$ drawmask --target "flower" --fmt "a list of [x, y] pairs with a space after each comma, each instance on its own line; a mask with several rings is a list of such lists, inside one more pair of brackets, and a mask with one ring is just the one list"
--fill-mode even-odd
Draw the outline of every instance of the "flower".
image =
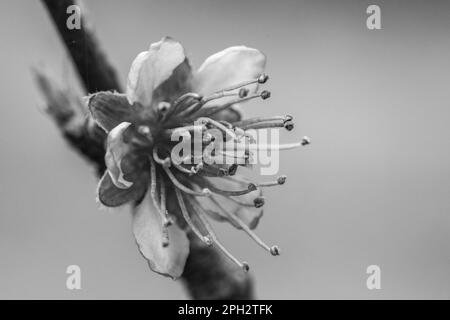
[[[242, 164], [212, 164], [202, 161], [193, 163], [172, 161], [171, 154], [176, 143], [172, 139], [174, 132], [182, 130], [192, 142], [199, 142], [202, 149], [215, 142], [206, 130], [215, 128], [233, 142], [249, 139], [245, 134], [245, 130], [252, 129], [283, 127], [289, 130], [293, 128], [292, 117], [288, 116], [242, 120], [237, 104], [256, 98], [267, 99], [271, 94], [267, 91], [258, 92], [258, 86], [266, 82], [269, 77], [263, 73], [267, 59], [260, 51], [243, 46], [231, 47], [209, 57], [197, 71], [192, 71], [181, 44], [169, 37], [165, 37], [137, 56], [133, 62], [129, 73], [126, 94], [111, 92], [99, 92], [90, 96], [88, 102], [90, 113], [100, 127], [108, 133], [105, 160], [107, 170], [99, 182], [97, 199], [105, 206], [114, 207], [129, 203], [135, 203], [133, 215], [133, 232], [140, 251], [155, 272], [175, 278], [182, 274], [189, 251], [189, 242], [186, 232], [191, 231], [207, 245], [214, 245], [244, 270], [248, 270], [248, 264], [240, 261], [228, 252], [217, 238], [209, 222], [210, 218], [221, 221], [226, 221], [249, 234], [259, 245], [274, 255], [279, 255], [279, 247], [266, 245], [253, 231], [262, 215], [264, 200], [261, 187], [283, 184], [285, 180], [284, 175], [273, 182], [256, 184], [237, 173], [238, 167], [247, 166], [250, 152], [247, 148], [241, 157]], [[300, 144], [273, 146], [279, 149], [296, 147]], [[195, 141], [195, 133], [200, 133], [200, 141]], [[189, 161], [195, 157], [189, 155]]]

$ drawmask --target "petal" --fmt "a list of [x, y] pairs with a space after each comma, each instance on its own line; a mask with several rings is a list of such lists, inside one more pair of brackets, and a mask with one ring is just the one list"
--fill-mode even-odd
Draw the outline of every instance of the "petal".
[[[194, 80], [195, 89], [201, 94], [208, 95], [226, 88], [246, 81], [255, 79], [264, 72], [266, 61], [265, 55], [256, 49], [250, 48], [243, 46], [236, 46], [228, 48], [209, 57], [205, 61], [199, 68]], [[217, 105], [219, 101], [222, 104], [236, 98], [231, 97], [227, 97], [212, 101], [211, 100], [210, 105]], [[252, 92], [257, 91], [257, 85], [255, 84], [246, 87]]]
[[132, 122], [134, 111], [132, 107], [127, 100], [126, 95], [105, 91], [107, 92], [101, 92], [94, 94], [89, 97], [88, 105], [92, 116], [99, 126], [103, 128], [107, 133], [122, 122]]
[[123, 189], [116, 187], [111, 178], [110, 174], [106, 171], [99, 183], [97, 193], [99, 201], [104, 205], [108, 207], [116, 207], [132, 201], [137, 201], [143, 197], [148, 187], [149, 175], [144, 173], [139, 180], [134, 183], [130, 188]]
[[236, 104], [234, 104], [234, 105], [226, 109], [216, 113], [209, 117], [217, 121], [225, 121], [231, 123], [239, 121], [243, 118], [242, 113], [240, 106]]
[[148, 51], [143, 52], [138, 55], [133, 62], [129, 73], [126, 92], [129, 103], [138, 102], [146, 107], [151, 106], [154, 90], [171, 76], [173, 72], [181, 63], [185, 61], [185, 57], [184, 50], [180, 43], [166, 36], [160, 41], [151, 45]]
[[168, 227], [169, 239], [170, 243], [167, 247], [163, 247], [162, 242], [163, 234], [161, 217], [154, 206], [150, 197], [150, 192], [149, 191], [143, 200], [136, 208], [133, 215], [133, 232], [141, 254], [148, 260], [149, 265], [152, 270], [163, 275], [171, 277], [175, 279], [182, 275], [186, 261], [189, 254], [189, 241], [185, 232], [175, 224]]
[[131, 187], [133, 183], [140, 175], [148, 161], [146, 157], [137, 152], [136, 147], [133, 143], [132, 135], [136, 133], [130, 122], [122, 122], [109, 132], [107, 139], [105, 162], [108, 172], [115, 186], [122, 189], [126, 189]]
[[159, 86], [154, 89], [153, 96], [153, 102], [157, 103], [161, 101], [172, 102], [184, 94], [192, 91], [191, 85], [192, 83], [192, 70], [189, 62], [187, 58], [175, 68], [170, 76], [163, 82]]

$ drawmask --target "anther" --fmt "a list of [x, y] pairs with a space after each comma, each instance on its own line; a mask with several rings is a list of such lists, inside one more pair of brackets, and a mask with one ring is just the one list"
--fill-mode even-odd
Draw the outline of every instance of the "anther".
[[213, 240], [211, 236], [212, 235], [206, 235], [208, 236], [204, 236], [204, 242], [207, 246], [211, 246], [213, 244]]
[[270, 253], [274, 256], [276, 256], [280, 255], [280, 251], [278, 246], [274, 245], [276, 246], [272, 246], [270, 249]]
[[277, 180], [278, 184], [282, 185], [283, 184], [286, 182], [287, 176], [285, 175], [280, 176]]
[[268, 75], [263, 73], [264, 74], [261, 74], [258, 78], [258, 83], [263, 84], [269, 79], [269, 76]]
[[223, 168], [219, 168], [219, 176], [227, 176], [229, 175], [229, 171], [227, 169]]
[[270, 91], [265, 90], [263, 91], [262, 91], [260, 95], [263, 100], [265, 100], [269, 98], [270, 98], [271, 94]]
[[240, 98], [244, 98], [248, 95], [249, 91], [247, 88], [242, 88], [240, 89], [238, 94]]
[[265, 201], [264, 197], [258, 197], [253, 200], [254, 204], [255, 207], [258, 208], [262, 207], [264, 205]]
[[294, 126], [294, 123], [291, 121], [286, 121], [284, 124], [284, 128], [289, 131], [293, 130]]
[[305, 146], [311, 143], [309, 137], [305, 136], [306, 137], [303, 137], [301, 144], [303, 146]]
[[257, 186], [253, 183], [249, 183], [248, 186], [248, 190], [251, 191], [257, 190]]
[[242, 267], [243, 271], [247, 273], [248, 271], [249, 273], [249, 268], [250, 270], [248, 263], [246, 262], [242, 262]]
[[228, 169], [228, 174], [232, 176], [235, 175], [236, 171], [237, 171], [238, 165], [236, 164], [232, 164]]
[[144, 125], [139, 125], [137, 129], [138, 133], [146, 137], [148, 140], [153, 141], [153, 137], [151, 133], [151, 131], [149, 127]]
[[169, 236], [167, 226], [164, 225], [163, 228], [163, 233], [162, 238], [163, 236], [162, 242], [162, 246], [164, 247], [168, 247], [170, 242], [169, 240]]
[[191, 167], [191, 174], [197, 174], [202, 168], [203, 170], [203, 166], [204, 166], [202, 162], [201, 162], [196, 165]]
[[210, 189], [206, 188], [205, 188], [201, 190], [202, 195], [203, 195], [208, 197], [212, 195], [212, 193]]
[[141, 135], [146, 135], [150, 133], [150, 128], [148, 126], [140, 125], [138, 128], [138, 133], [143, 134]]
[[214, 137], [212, 134], [206, 131], [205, 130], [202, 138], [202, 142], [205, 143], [211, 143], [209, 142], [213, 141]]
[[171, 106], [169, 102], [161, 101], [163, 102], [159, 102], [157, 107], [160, 112], [165, 113], [170, 107]]

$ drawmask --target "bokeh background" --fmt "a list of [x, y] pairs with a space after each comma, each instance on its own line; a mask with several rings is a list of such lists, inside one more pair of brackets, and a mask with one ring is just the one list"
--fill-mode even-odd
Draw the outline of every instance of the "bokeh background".
[[[265, 239], [282, 247], [282, 256], [272, 257], [239, 232], [225, 225], [218, 228], [223, 241], [236, 256], [250, 263], [258, 297], [268, 299], [329, 298], [450, 298], [450, 152], [449, 148], [450, 128], [450, 1], [347, 1], [175, 0], [129, 1], [93, 0], [84, 2], [102, 44], [124, 83], [131, 62], [138, 53], [165, 35], [171, 35], [183, 43], [194, 65], [198, 66], [208, 56], [228, 46], [242, 44], [258, 48], [268, 55], [269, 87], [274, 98], [245, 106], [247, 115], [293, 114], [297, 127], [292, 133], [282, 133], [283, 141], [294, 141], [308, 134], [314, 143], [309, 147], [283, 153], [280, 172], [288, 175], [286, 186], [269, 190], [264, 218], [257, 231]], [[0, 0], [0, 173], [0, 298], [59, 298], [63, 299], [128, 298], [145, 299], [188, 298], [181, 284], [152, 273], [135, 246], [130, 227], [130, 215], [127, 210], [101, 211], [95, 201], [96, 180], [92, 168], [68, 147], [53, 124], [40, 108], [41, 99], [33, 83], [29, 68], [42, 64], [75, 89], [77, 84], [65, 51], [40, 1]], [[366, 8], [370, 3], [381, 6], [382, 30], [371, 31], [366, 28]], [[78, 264], [82, 270], [82, 290], [66, 290], [66, 266]], [[366, 285], [366, 267], [372, 264], [381, 266], [381, 290], [367, 290]]]

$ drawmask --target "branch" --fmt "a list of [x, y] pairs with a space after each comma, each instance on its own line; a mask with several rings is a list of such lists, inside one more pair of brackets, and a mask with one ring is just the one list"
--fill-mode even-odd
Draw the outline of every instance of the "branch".
[[100, 91], [113, 90], [122, 91], [116, 75], [114, 68], [110, 65], [100, 47], [93, 33], [89, 28], [83, 16], [81, 16], [81, 28], [69, 30], [66, 25], [68, 17], [67, 10], [69, 6], [78, 4], [73, 0], [42, 0], [46, 7], [67, 49], [70, 54], [87, 92], [92, 93]]
[[[251, 278], [247, 275], [243, 274], [241, 269], [232, 264], [213, 248], [207, 247], [194, 236], [189, 234], [191, 251], [187, 261], [182, 280], [191, 296], [195, 299], [253, 299]], [[81, 29], [70, 30], [65, 26], [68, 15], [66, 11], [69, 6], [76, 4], [76, 0], [42, 0], [46, 7], [65, 45], [71, 56], [86, 91], [91, 93], [99, 91], [110, 90], [121, 91], [114, 68], [110, 65], [95, 38], [92, 31], [87, 28], [85, 19], [81, 17]], [[70, 99], [70, 93], [61, 91], [50, 79], [42, 74], [37, 73], [38, 84], [46, 97], [48, 104], [48, 111], [72, 147], [97, 167], [99, 177], [105, 169], [104, 158], [105, 151], [104, 146], [106, 135], [84, 112], [75, 100]]]

